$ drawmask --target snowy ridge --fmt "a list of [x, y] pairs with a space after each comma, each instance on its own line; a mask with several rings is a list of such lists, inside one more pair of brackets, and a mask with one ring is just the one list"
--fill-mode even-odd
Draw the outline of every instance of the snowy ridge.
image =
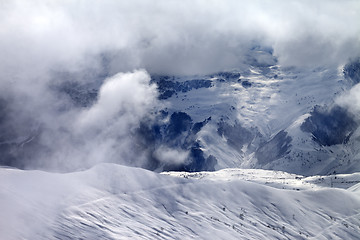
[[[0, 219], [0, 239], [126, 239], [130, 238], [141, 239], [299, 239], [328, 239], [340, 236], [344, 239], [357, 239], [360, 232], [360, 197], [357, 184], [348, 190], [318, 185], [317, 181], [286, 173], [260, 170], [250, 170], [230, 169], [217, 172], [187, 173], [168, 173], [160, 174], [141, 169], [109, 164], [101, 164], [87, 171], [64, 174], [49, 173], [38, 171], [26, 171], [4, 168], [0, 169], [0, 211], [9, 217]], [[340, 176], [345, 179], [358, 179], [358, 174]], [[298, 187], [294, 190], [282, 189], [282, 186]], [[184, 177], [166, 176], [176, 175]]]
[[346, 189], [360, 183], [360, 173], [348, 174], [339, 174], [324, 176], [316, 176], [306, 177], [301, 175], [286, 173], [286, 172], [257, 169], [225, 169], [214, 172], [197, 172], [193, 173], [185, 172], [163, 172], [162, 174], [193, 179], [202, 179], [218, 181], [225, 181], [244, 180], [270, 186], [275, 188], [291, 190], [307, 190], [311, 189], [318, 190], [325, 187]]

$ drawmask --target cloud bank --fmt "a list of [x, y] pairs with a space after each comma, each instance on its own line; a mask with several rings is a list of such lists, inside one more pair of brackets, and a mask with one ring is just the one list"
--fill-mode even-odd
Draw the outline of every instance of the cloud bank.
[[[138, 127], [138, 123], [153, 110], [154, 106], [158, 106], [156, 87], [150, 83], [150, 76], [145, 70], [138, 70], [133, 72], [120, 73], [106, 79], [101, 87], [96, 101], [92, 106], [85, 108], [72, 108], [64, 110], [60, 110], [56, 107], [59, 101], [63, 104], [64, 100], [51, 96], [39, 96], [43, 104], [37, 107], [34, 102], [39, 100], [30, 100], [22, 107], [9, 102], [5, 103], [7, 109], [1, 111], [4, 117], [1, 122], [1, 127], [10, 129], [8, 133], [3, 131], [1, 137], [1, 144], [6, 144], [5, 140], [12, 141], [19, 147], [15, 150], [20, 151], [20, 155], [14, 157], [22, 163], [12, 164], [24, 168], [41, 168], [65, 171], [86, 168], [100, 162], [114, 162], [137, 166], [141, 166], [145, 161], [141, 153], [136, 152], [134, 139], [131, 138], [131, 133]], [[29, 111], [25, 110], [30, 107]]]
[[[39, 0], [27, 0], [0, 1], [0, 103], [2, 116], [0, 120], [3, 132], [0, 139], [3, 144], [7, 136], [19, 145], [32, 140], [25, 137], [38, 133], [38, 145], [33, 151], [33, 157], [42, 162], [52, 158], [52, 164], [88, 162], [109, 161], [132, 161], [130, 132], [147, 113], [158, 106], [155, 88], [149, 84], [149, 74], [202, 74], [240, 67], [246, 61], [249, 49], [259, 45], [271, 48], [281, 65], [296, 66], [340, 65], [360, 55], [360, 5], [357, 0], [281, 1], [250, 1], [190, 0], [178, 1], [172, 0], [151, 2], [142, 0], [125, 1], [65, 0], [61, 1]], [[101, 85], [99, 96], [95, 101], [94, 105], [79, 109], [71, 105], [68, 100], [52, 89], [70, 80], [76, 82]], [[171, 150], [157, 151], [166, 153], [166, 162], [175, 154]], [[27, 154], [18, 158], [32, 158]]]
[[360, 55], [360, 28], [357, 24], [360, 20], [360, 5], [357, 0], [334, 1], [336, 0], [304, 1], [220, 1], [216, 0], [208, 1], [201, 0], [195, 1], [162, 1], [152, 2], [140, 0], [130, 1], [68, 1], [30, 1], [14, 0], [1, 3], [1, 22], [0, 27], [2, 72], [10, 72], [13, 76], [13, 68], [33, 74], [60, 67], [71, 69], [96, 65], [95, 55], [106, 54], [109, 59], [109, 69], [112, 74], [122, 71], [130, 71], [136, 68], [144, 68], [151, 73], [170, 73], [185, 74], [210, 72], [240, 66], [249, 47], [255, 43], [272, 47], [281, 64], [296, 65], [305, 65], [342, 63], [352, 57]]

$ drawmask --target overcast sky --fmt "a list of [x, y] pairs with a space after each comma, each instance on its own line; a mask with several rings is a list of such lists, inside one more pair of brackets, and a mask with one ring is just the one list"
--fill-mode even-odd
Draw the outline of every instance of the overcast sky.
[[189, 0], [177, 1], [173, 0], [155, 1], [140, 0], [124, 1], [65, 0], [59, 1], [35, 0], [31, 1], [21, 0], [2, 1], [0, 11], [0, 43], [2, 72], [13, 68], [36, 72], [58, 67], [73, 68], [94, 64], [91, 58], [97, 55], [106, 53], [112, 56], [112, 71], [130, 71], [136, 68], [144, 68], [149, 72], [194, 73], [211, 72], [222, 69], [233, 68], [239, 65], [243, 59], [243, 54], [254, 41], [274, 48], [275, 54], [279, 59], [281, 64], [292, 65], [306, 65], [336, 63], [342, 63], [352, 57], [359, 55], [360, 43], [360, 4], [358, 0], [316, 0], [289, 1], [275, 0], [267, 1], [211, 0], [195, 1]]

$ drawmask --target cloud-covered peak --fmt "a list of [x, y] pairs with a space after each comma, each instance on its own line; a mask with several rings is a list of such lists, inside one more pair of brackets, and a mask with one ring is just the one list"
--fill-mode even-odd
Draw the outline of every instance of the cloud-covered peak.
[[64, 66], [70, 69], [95, 64], [92, 58], [100, 54], [111, 53], [111, 72], [130, 71], [135, 68], [144, 68], [153, 73], [177, 73], [188, 74], [210, 72], [218, 70], [233, 68], [241, 64], [247, 51], [254, 41], [263, 45], [272, 47], [281, 64], [293, 65], [336, 64], [343, 63], [351, 57], [359, 55], [360, 29], [356, 23], [360, 21], [360, 7], [357, 1], [261, 1], [157, 1], [156, 3], [140, 0], [128, 2], [122, 1], [33, 1], [31, 2], [18, 0], [2, 3], [1, 15], [3, 20], [0, 27], [2, 59], [2, 72], [8, 72], [15, 68], [32, 73]]

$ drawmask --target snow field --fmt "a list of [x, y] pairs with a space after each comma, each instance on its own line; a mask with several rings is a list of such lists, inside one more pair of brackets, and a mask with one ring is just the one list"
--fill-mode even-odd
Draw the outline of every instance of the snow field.
[[[82, 172], [62, 174], [37, 171], [24, 171], [4, 168], [0, 169], [0, 211], [3, 216], [0, 221], [0, 239], [187, 239], [339, 239], [357, 239], [360, 235], [360, 200], [359, 183], [348, 190], [328, 187], [317, 183], [315, 178], [304, 178], [298, 175], [262, 170], [253, 170], [227, 169], [216, 172], [184, 173], [166, 173], [160, 174], [141, 169], [109, 164], [102, 164]], [[344, 180], [358, 179], [358, 175], [340, 175]]]

